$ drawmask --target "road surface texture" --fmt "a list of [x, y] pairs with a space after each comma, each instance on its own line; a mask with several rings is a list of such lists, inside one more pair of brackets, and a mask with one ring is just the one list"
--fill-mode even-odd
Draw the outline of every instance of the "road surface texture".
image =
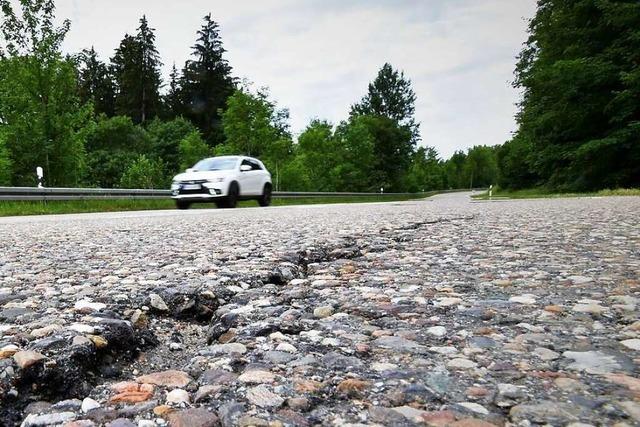
[[175, 211], [0, 219], [0, 417], [6, 425], [124, 426], [431, 426], [640, 425], [640, 274], [640, 198], [593, 198], [471, 203], [468, 194], [453, 194], [412, 202], [197, 211]]

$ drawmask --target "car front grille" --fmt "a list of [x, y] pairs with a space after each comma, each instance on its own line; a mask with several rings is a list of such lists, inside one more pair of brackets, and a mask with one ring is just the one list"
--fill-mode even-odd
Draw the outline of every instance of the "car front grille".
[[195, 189], [185, 189], [184, 186], [191, 185], [201, 185], [207, 182], [207, 180], [188, 180], [184, 181], [177, 182], [180, 187], [178, 191], [178, 195], [194, 195], [209, 194], [209, 189], [203, 186], [199, 188]]
[[183, 181], [179, 181], [178, 184], [183, 185], [202, 184], [207, 182], [208, 181], [203, 179], [201, 180], [195, 180]]

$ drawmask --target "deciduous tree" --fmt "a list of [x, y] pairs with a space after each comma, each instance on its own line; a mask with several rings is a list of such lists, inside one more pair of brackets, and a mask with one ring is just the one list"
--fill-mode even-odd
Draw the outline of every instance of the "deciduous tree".
[[63, 21], [62, 26], [56, 26], [54, 0], [22, 0], [17, 14], [12, 1], [0, 0], [2, 19], [0, 26], [5, 47], [0, 64], [0, 136], [3, 140], [0, 144], [8, 151], [12, 166], [12, 183], [16, 185], [36, 184], [35, 167], [40, 166], [44, 167], [46, 183], [50, 186], [71, 186], [79, 184], [83, 176], [84, 160], [84, 135], [86, 126], [90, 119], [90, 109], [82, 106], [77, 94], [76, 70], [74, 61], [61, 55], [60, 47], [69, 29], [70, 21]]

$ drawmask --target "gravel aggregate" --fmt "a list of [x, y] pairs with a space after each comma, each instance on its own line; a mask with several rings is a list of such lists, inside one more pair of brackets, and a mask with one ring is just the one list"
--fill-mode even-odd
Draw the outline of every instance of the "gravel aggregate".
[[258, 209], [143, 212], [0, 219], [0, 420], [2, 425], [87, 427], [220, 426], [564, 426], [640, 426], [640, 234], [638, 197], [588, 198], [471, 202], [468, 193], [455, 193], [424, 200], [393, 203], [283, 207]]

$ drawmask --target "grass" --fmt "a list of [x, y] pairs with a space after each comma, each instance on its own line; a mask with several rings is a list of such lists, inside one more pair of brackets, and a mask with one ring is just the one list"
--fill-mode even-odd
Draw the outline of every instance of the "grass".
[[[518, 190], [504, 190], [497, 187], [493, 189], [493, 198], [502, 199], [521, 199], [544, 198], [588, 197], [621, 196], [640, 196], [640, 189], [608, 189], [592, 192], [556, 192], [541, 188], [537, 188]], [[474, 200], [489, 200], [489, 191], [473, 196]]]
[[[175, 201], [168, 199], [135, 200], [123, 199], [116, 200], [88, 200], [66, 201], [0, 201], [0, 216], [15, 216], [57, 214], [130, 211], [175, 209]], [[344, 203], [388, 202], [413, 200], [425, 197], [424, 195], [396, 195], [392, 196], [366, 196], [344, 197], [321, 197], [290, 199], [273, 198], [272, 205], [279, 206], [317, 204]], [[213, 203], [199, 203], [191, 206], [195, 209], [216, 208]], [[257, 201], [245, 201], [239, 203], [239, 207], [258, 207]]]

